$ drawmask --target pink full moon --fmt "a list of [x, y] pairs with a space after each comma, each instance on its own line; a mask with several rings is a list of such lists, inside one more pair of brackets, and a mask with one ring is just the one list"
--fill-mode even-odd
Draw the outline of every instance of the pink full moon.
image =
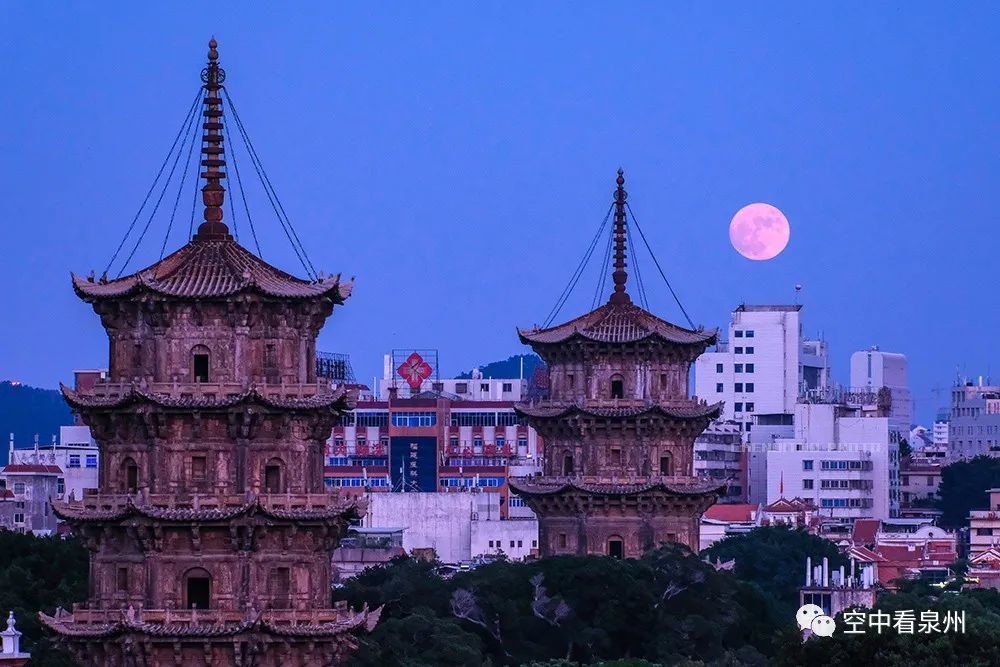
[[778, 208], [765, 203], [753, 203], [742, 208], [733, 216], [729, 229], [730, 240], [735, 250], [747, 258], [753, 260], [769, 260], [781, 253], [787, 245], [790, 235], [790, 227], [786, 217]]

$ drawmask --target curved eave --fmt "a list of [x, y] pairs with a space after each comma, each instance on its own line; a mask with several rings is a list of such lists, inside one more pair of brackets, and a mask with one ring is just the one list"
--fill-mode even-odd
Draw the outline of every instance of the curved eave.
[[629, 496], [659, 491], [678, 496], [702, 496], [711, 493], [720, 494], [725, 491], [727, 485], [698, 480], [696, 482], [683, 484], [659, 481], [646, 484], [588, 484], [571, 480], [559, 483], [545, 484], [526, 477], [526, 481], [516, 478], [511, 478], [507, 481], [510, 488], [520, 495], [529, 496], [550, 496], [566, 493], [584, 493], [590, 495], [600, 495]]
[[672, 345], [700, 347], [708, 347], [717, 341], [718, 329], [699, 332], [695, 331], [682, 330], [691, 337], [670, 336], [657, 331], [648, 331], [640, 335], [633, 336], [620, 340], [608, 340], [603, 337], [591, 335], [587, 330], [574, 329], [564, 334], [555, 332], [551, 329], [538, 330], [517, 328], [518, 336], [522, 344], [531, 346], [542, 345], [560, 345], [575, 340], [594, 342], [604, 344], [632, 344], [645, 341], [661, 342]]
[[298, 399], [272, 398], [261, 393], [254, 387], [232, 397], [208, 399], [200, 397], [176, 398], [163, 395], [133, 387], [127, 392], [115, 397], [88, 396], [81, 394], [61, 383], [60, 389], [67, 403], [76, 410], [99, 409], [113, 409], [137, 403], [151, 404], [167, 408], [179, 408], [220, 409], [250, 403], [276, 409], [299, 410], [333, 409], [339, 412], [349, 411], [354, 408], [356, 401], [355, 396], [349, 389], [342, 387], [335, 391]]
[[713, 419], [717, 418], [721, 412], [723, 402], [707, 405], [698, 404], [691, 409], [673, 408], [656, 404], [635, 408], [589, 408], [573, 404], [548, 408], [521, 403], [514, 406], [515, 412], [520, 415], [536, 419], [557, 419], [577, 414], [601, 418], [632, 418], [653, 415], [663, 416], [677, 420], [690, 420]]
[[171, 522], [203, 522], [208, 523], [226, 521], [250, 514], [258, 514], [271, 519], [290, 521], [327, 521], [333, 519], [351, 520], [361, 515], [359, 503], [355, 501], [347, 504], [315, 509], [293, 509], [289, 510], [267, 507], [256, 499], [244, 505], [222, 509], [197, 509], [152, 507], [136, 505], [129, 501], [126, 505], [110, 510], [91, 510], [72, 505], [68, 503], [55, 501], [51, 503], [55, 515], [64, 521], [76, 523], [105, 523], [119, 521], [132, 517], [142, 517], [158, 521]]
[[[233, 636], [249, 632], [265, 632], [277, 636], [293, 638], [333, 638], [362, 631], [369, 632], [375, 627], [381, 615], [382, 607], [369, 611], [367, 604], [361, 610], [340, 621], [320, 624], [286, 623], [271, 618], [266, 613], [239, 623], [207, 623], [201, 624], [179, 623], [147, 623], [131, 618], [123, 611], [121, 620], [112, 623], [94, 624], [73, 623], [72, 615], [51, 616], [39, 611], [38, 616], [42, 624], [60, 636], [93, 639], [110, 638], [129, 633], [159, 638], [209, 638]], [[210, 610], [205, 613], [210, 617]]]
[[221, 299], [244, 293], [258, 294], [267, 297], [283, 299], [304, 300], [323, 298], [331, 298], [335, 305], [342, 305], [353, 291], [354, 278], [341, 282], [338, 276], [311, 283], [304, 282], [294, 286], [294, 289], [272, 289], [251, 280], [227, 289], [214, 290], [196, 294], [190, 294], [180, 290], [173, 290], [162, 287], [155, 279], [148, 279], [141, 273], [104, 283], [95, 282], [71, 273], [71, 278], [74, 290], [81, 299], [88, 302], [123, 299], [143, 293], [153, 294], [164, 298], [185, 299]]

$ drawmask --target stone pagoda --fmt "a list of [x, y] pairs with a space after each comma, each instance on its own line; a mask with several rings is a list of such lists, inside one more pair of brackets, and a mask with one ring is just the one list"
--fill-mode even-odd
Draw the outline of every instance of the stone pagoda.
[[274, 268], [236, 242], [223, 222], [224, 172], [222, 71], [213, 39], [204, 73], [202, 160], [204, 221], [188, 244], [150, 267], [116, 280], [72, 277], [75, 293], [98, 313], [109, 338], [108, 378], [83, 392], [62, 387], [66, 400], [90, 427], [102, 451], [98, 490], [52, 505], [90, 552], [89, 600], [42, 619], [81, 664], [113, 667], [208, 666], [298, 667], [341, 664], [355, 644], [352, 635], [372, 629], [379, 612], [331, 606], [331, 554], [350, 521], [364, 514], [364, 503], [328, 494], [323, 481], [324, 445], [338, 416], [353, 408], [354, 397], [316, 378], [316, 338], [327, 317], [351, 294], [352, 282], [333, 277], [306, 281]]
[[541, 555], [592, 554], [634, 558], [663, 542], [678, 542], [698, 551], [700, 516], [714, 502], [724, 487], [692, 476], [694, 440], [719, 413], [721, 403], [709, 405], [688, 396], [688, 381], [691, 364], [717, 338], [717, 332], [683, 328], [661, 319], [634, 304], [626, 289], [627, 219], [623, 172], [619, 170], [615, 195], [613, 291], [607, 304], [568, 322], [548, 328], [518, 329], [518, 335], [548, 364], [550, 397], [515, 407], [545, 441], [542, 476], [510, 479], [510, 486], [538, 516]]

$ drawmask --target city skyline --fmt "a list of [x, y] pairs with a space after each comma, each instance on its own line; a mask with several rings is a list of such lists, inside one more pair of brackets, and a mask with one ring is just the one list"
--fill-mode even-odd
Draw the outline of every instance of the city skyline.
[[[463, 11], [318, 7], [310, 19], [257, 9], [230, 12], [209, 8], [197, 26], [160, 8], [127, 8], [108, 22], [77, 7], [37, 8], [5, 6], [3, 52], [12, 80], [2, 93], [13, 131], [0, 160], [7, 188], [1, 205], [8, 322], [0, 339], [6, 351], [0, 374], [42, 387], [71, 381], [73, 368], [95, 366], [107, 353], [90, 310], [74, 302], [67, 274], [100, 271], [141, 201], [198, 81], [191, 78], [211, 29], [234, 75], [227, 83], [317, 270], [358, 276], [355, 295], [320, 339], [320, 348], [350, 354], [360, 380], [379, 375], [381, 354], [395, 347], [437, 347], [448, 375], [526, 350], [516, 342], [515, 327], [542, 323], [610, 203], [615, 169], [625, 167], [632, 206], [668, 276], [696, 324], [722, 328], [738, 303], [791, 303], [798, 283], [807, 335], [825, 334], [836, 382], [847, 382], [849, 355], [872, 345], [908, 356], [917, 421], [926, 422], [946, 403], [956, 367], [972, 376], [989, 374], [992, 350], [983, 333], [1000, 323], [973, 286], [989, 282], [992, 210], [982, 194], [997, 177], [997, 140], [989, 114], [997, 95], [993, 71], [995, 13], [974, 8], [898, 13], [886, 8], [849, 18], [821, 8], [757, 9], [718, 20], [707, 9], [647, 9], [643, 22], [629, 21], [629, 7], [618, 13], [631, 45], [607, 48], [607, 15], [600, 8]], [[784, 210], [792, 227], [790, 246], [774, 260], [752, 263], [729, 247], [728, 221], [739, 208], [759, 200]], [[262, 199], [252, 202], [266, 260], [293, 272], [297, 261]], [[651, 310], [677, 323], [684, 320], [645, 258]], [[600, 271], [594, 263], [560, 317], [587, 312]], [[156, 261], [166, 223], [157, 220], [128, 271]], [[941, 353], [941, 340], [964, 331], [962, 349]], [[185, 242], [175, 228], [167, 252]], [[566, 25], [566, 33], [552, 40], [551, 25]], [[375, 39], [343, 25], [371, 27]]]

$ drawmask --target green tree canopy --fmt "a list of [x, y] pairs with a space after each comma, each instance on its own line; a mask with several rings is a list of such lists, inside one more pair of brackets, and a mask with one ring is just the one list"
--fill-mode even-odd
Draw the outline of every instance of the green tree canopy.
[[941, 481], [939, 489], [939, 507], [942, 511], [940, 523], [943, 527], [956, 528], [966, 525], [971, 509], [988, 509], [989, 501], [987, 489], [1000, 487], [1000, 459], [986, 456], [979, 456], [969, 460], [956, 462], [942, 468]]

